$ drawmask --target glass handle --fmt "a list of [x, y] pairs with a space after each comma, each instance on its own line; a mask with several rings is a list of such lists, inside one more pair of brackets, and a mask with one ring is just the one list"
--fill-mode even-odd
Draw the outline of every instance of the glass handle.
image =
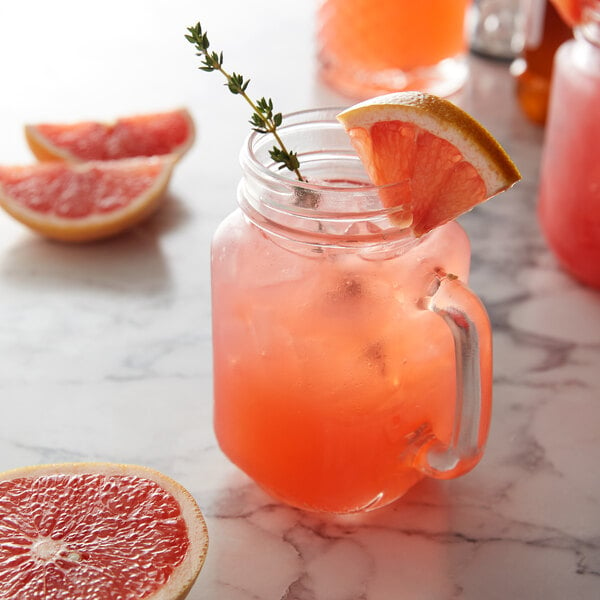
[[445, 443], [434, 437], [425, 443], [419, 450], [417, 457], [417, 467], [429, 476], [442, 479], [449, 479], [463, 474], [475, 466], [481, 457], [489, 426], [490, 407], [488, 398], [492, 395], [487, 393], [484, 405], [480, 344], [480, 337], [477, 323], [489, 323], [486, 311], [477, 297], [457, 277], [443, 276], [439, 278], [439, 286], [433, 295], [427, 298], [426, 308], [439, 315], [449, 327], [454, 341], [456, 372], [456, 397], [453, 427], [449, 444]]

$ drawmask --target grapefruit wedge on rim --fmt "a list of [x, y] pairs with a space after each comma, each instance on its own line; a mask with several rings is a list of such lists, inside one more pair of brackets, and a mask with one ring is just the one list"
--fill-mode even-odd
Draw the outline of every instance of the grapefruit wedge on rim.
[[192, 496], [177, 482], [157, 471], [144, 467], [106, 463], [68, 463], [27, 467], [0, 474], [0, 598], [43, 598], [47, 600], [81, 600], [118, 598], [122, 600], [182, 600], [188, 593], [203, 566], [208, 546], [208, 533], [202, 513]]
[[400, 92], [377, 97], [350, 107], [339, 114], [338, 119], [344, 126], [372, 182], [381, 186], [380, 195], [383, 206], [396, 208], [392, 217], [399, 226], [410, 228], [415, 236], [420, 236], [468, 211], [474, 206], [507, 189], [520, 179], [520, 174], [513, 162], [492, 135], [479, 123], [468, 114], [449, 101], [429, 94], [418, 92]]
[[45, 236], [62, 241], [81, 242], [102, 239], [118, 234], [136, 225], [154, 213], [161, 204], [177, 158], [168, 154], [161, 157], [141, 157], [112, 161], [92, 161], [84, 163], [43, 162], [25, 166], [0, 166], [0, 205], [17, 220]]
[[195, 130], [192, 118], [186, 108], [165, 112], [121, 117], [112, 122], [86, 121], [71, 123], [53, 123], [31, 124], [25, 126], [25, 136], [31, 150], [39, 160], [61, 160], [71, 162], [78, 162], [94, 160], [114, 160], [139, 156], [149, 156], [170, 154], [180, 157], [188, 150], [194, 140]]

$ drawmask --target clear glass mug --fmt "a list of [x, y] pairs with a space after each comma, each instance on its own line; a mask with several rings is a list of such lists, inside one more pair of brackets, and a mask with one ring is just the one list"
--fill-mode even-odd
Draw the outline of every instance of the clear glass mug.
[[481, 458], [488, 432], [491, 401], [491, 335], [488, 317], [479, 299], [466, 287], [470, 258], [470, 244], [460, 225], [451, 222], [418, 239], [394, 225], [394, 209], [381, 208], [378, 187], [371, 186], [343, 128], [335, 119], [336, 110], [316, 110], [288, 115], [280, 132], [287, 146], [299, 153], [303, 175], [313, 183], [300, 183], [277, 170], [267, 154], [273, 143], [272, 137], [253, 133], [241, 153], [243, 175], [238, 190], [239, 208], [227, 217], [215, 232], [212, 248], [212, 296], [214, 364], [214, 423], [218, 442], [226, 455], [270, 494], [284, 502], [304, 509], [341, 513], [371, 510], [396, 500], [423, 477], [452, 478], [469, 471]]
[[468, 75], [466, 56], [468, 45], [468, 27], [467, 18], [471, 0], [321, 0], [316, 14], [318, 53], [321, 78], [333, 88], [349, 97], [361, 99], [394, 91], [411, 90], [423, 91], [442, 96], [451, 95], [462, 87]]

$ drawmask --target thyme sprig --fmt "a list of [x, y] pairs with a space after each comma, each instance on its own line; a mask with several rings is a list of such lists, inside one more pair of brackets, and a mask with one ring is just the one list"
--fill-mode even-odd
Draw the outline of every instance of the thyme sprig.
[[200, 22], [188, 28], [189, 35], [185, 35], [186, 40], [195, 46], [198, 56], [202, 57], [202, 65], [198, 68], [207, 72], [219, 71], [226, 79], [226, 85], [231, 93], [242, 96], [254, 111], [249, 121], [254, 131], [261, 133], [270, 133], [274, 136], [277, 144], [268, 152], [275, 163], [281, 163], [279, 169], [286, 168], [293, 172], [299, 181], [305, 181], [300, 171], [300, 165], [296, 152], [288, 151], [277, 130], [282, 123], [282, 114], [274, 112], [273, 100], [263, 97], [256, 101], [252, 100], [246, 91], [251, 80], [235, 72], [229, 73], [223, 67], [223, 52], [218, 53], [209, 49], [210, 45], [206, 32], [202, 30]]

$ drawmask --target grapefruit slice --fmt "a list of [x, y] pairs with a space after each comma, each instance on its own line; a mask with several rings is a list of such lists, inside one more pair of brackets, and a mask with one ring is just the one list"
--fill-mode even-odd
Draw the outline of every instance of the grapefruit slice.
[[161, 204], [164, 192], [168, 184], [176, 158], [170, 155], [162, 157], [142, 157], [112, 161], [93, 161], [85, 163], [43, 162], [27, 166], [0, 166], [0, 205], [17, 220], [49, 238], [74, 242], [97, 240], [118, 234], [135, 225], [152, 214]]
[[144, 467], [103, 463], [70, 463], [27, 467], [0, 474], [0, 598], [43, 598], [47, 600], [108, 600], [116, 597], [122, 600], [179, 600], [185, 598], [201, 570], [207, 552], [208, 534], [203, 516], [193, 497], [179, 484], [161, 473]]
[[400, 92], [377, 97], [350, 107], [338, 115], [373, 183], [381, 186], [380, 197], [384, 207], [394, 207], [393, 219], [400, 226], [410, 228], [415, 235], [419, 236], [455, 218], [480, 203], [505, 190], [521, 178], [519, 172], [502, 147], [482, 125], [448, 100], [420, 92]]
[[188, 111], [183, 109], [168, 112], [122, 117], [111, 123], [91, 121], [61, 124], [44, 123], [25, 125], [26, 139], [34, 155], [40, 160], [62, 160], [72, 162], [96, 160], [113, 160], [141, 156], [148, 156], [172, 154], [180, 157], [190, 148], [194, 138], [194, 124]]
[[586, 0], [551, 0], [552, 2], [563, 19], [569, 26], [574, 26], [582, 22], [582, 18], [583, 8], [586, 3]]

